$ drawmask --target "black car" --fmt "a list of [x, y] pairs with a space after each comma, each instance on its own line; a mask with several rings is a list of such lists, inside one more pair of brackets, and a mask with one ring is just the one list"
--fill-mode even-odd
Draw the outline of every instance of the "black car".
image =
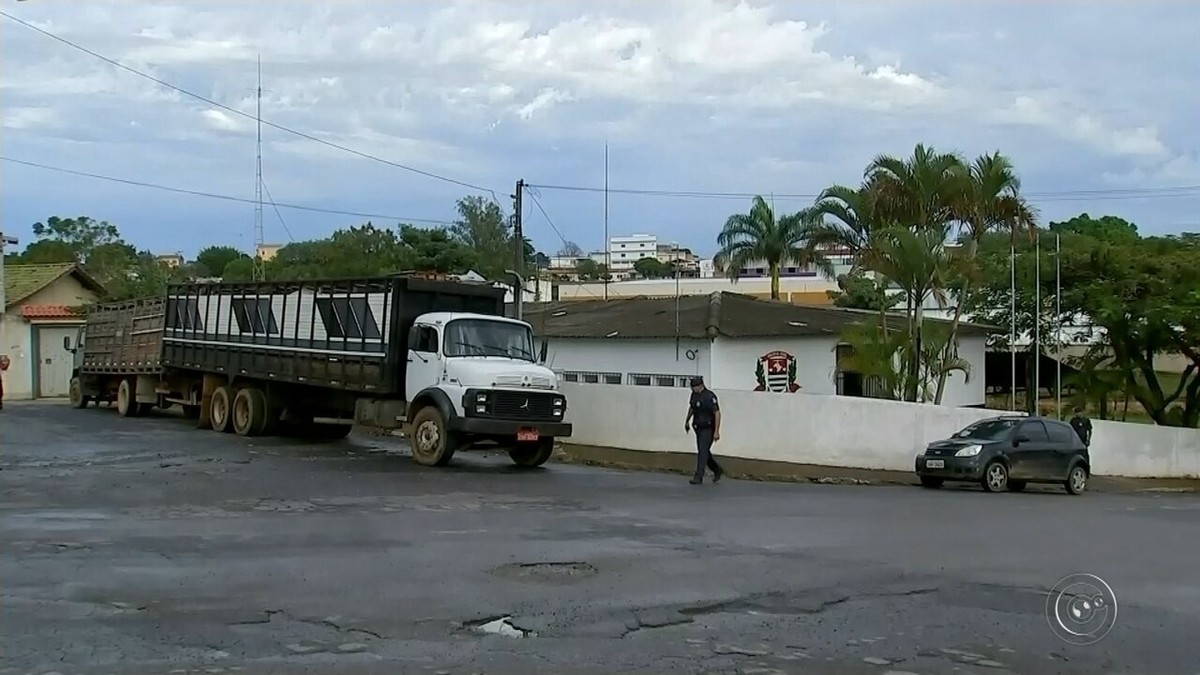
[[1000, 416], [975, 422], [947, 439], [931, 443], [923, 454], [916, 456], [915, 469], [924, 487], [938, 488], [946, 481], [979, 482], [986, 491], [1023, 490], [1028, 483], [1059, 483], [1072, 495], [1084, 493], [1091, 470], [1088, 449], [1068, 423], [1052, 419], [1018, 416]]

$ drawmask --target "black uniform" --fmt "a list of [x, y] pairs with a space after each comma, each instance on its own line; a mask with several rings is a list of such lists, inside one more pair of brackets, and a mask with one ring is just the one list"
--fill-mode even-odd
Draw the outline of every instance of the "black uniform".
[[1086, 447], [1090, 447], [1090, 439], [1092, 432], [1092, 425], [1090, 419], [1081, 414], [1077, 413], [1069, 422]]
[[718, 396], [708, 388], [698, 392], [693, 391], [690, 400], [690, 408], [692, 412], [692, 425], [696, 433], [697, 453], [697, 461], [695, 473], [693, 480], [698, 482], [703, 480], [706, 467], [714, 472], [714, 479], [719, 479], [723, 470], [711, 455], [711, 447], [714, 439], [716, 416], [719, 409]]

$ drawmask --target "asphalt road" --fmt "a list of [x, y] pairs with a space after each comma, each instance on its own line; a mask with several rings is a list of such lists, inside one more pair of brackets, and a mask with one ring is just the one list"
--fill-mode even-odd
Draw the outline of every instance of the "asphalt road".
[[[64, 404], [10, 404], [0, 414], [0, 594], [3, 598], [0, 673], [527, 673], [532, 672], [1111, 673], [1200, 674], [1200, 499], [1193, 495], [1066, 494], [1060, 491], [993, 495], [977, 491], [725, 481], [696, 488], [679, 476], [606, 470], [553, 463], [537, 471], [518, 471], [503, 456], [461, 455], [446, 469], [425, 469], [411, 462], [395, 439], [362, 437], [317, 445], [279, 438], [250, 440], [196, 430], [167, 413], [127, 420], [106, 409], [72, 410]], [[1114, 591], [1117, 612], [1110, 633], [1092, 645], [1076, 646], [1057, 636], [1046, 616], [1048, 590], [1074, 572], [1099, 575]], [[1106, 596], [1089, 611], [1112, 618], [1113, 598]], [[1072, 592], [1064, 598], [1078, 609], [1088, 597]]]

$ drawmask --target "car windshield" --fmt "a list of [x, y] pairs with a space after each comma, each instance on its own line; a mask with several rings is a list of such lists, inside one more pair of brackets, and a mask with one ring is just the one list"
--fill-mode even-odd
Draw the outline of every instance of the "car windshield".
[[985, 420], [971, 425], [956, 433], [953, 438], [966, 438], [986, 440], [1002, 440], [1017, 422], [1014, 420]]
[[445, 354], [450, 357], [487, 356], [496, 356], [533, 361], [532, 337], [528, 328], [520, 324], [508, 322], [479, 319], [457, 319], [448, 323], [445, 332]]

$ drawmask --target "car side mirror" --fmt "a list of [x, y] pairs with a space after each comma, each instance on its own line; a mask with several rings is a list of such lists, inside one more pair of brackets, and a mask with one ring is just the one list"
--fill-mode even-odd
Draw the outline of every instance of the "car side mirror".
[[546, 361], [548, 356], [548, 340], [543, 340], [540, 346], [538, 363], [543, 365]]
[[71, 341], [69, 336], [63, 336], [63, 346], [64, 350], [69, 351], [73, 351], [71, 345]]
[[1025, 435], [1017, 435], [1014, 439], [1013, 443], [1014, 447], [1018, 446], [1022, 443], [1026, 443], [1031, 440], [1029, 436]]

